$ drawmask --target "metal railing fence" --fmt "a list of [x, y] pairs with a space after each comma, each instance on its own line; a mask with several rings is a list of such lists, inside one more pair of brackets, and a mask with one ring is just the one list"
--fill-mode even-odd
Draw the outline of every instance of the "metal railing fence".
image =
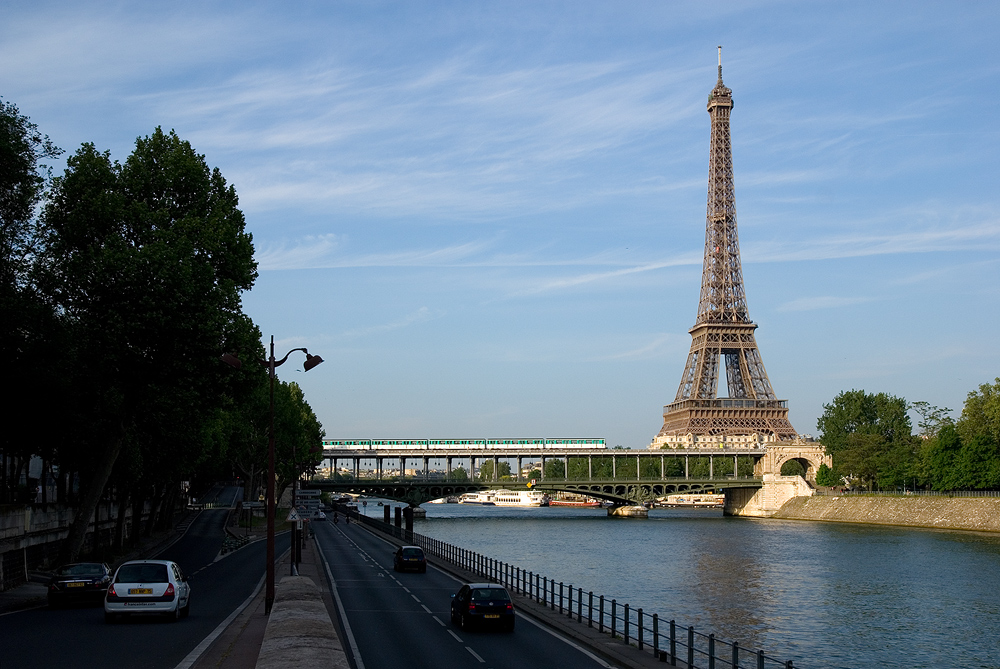
[[646, 652], [669, 665], [692, 669], [794, 669], [792, 660], [780, 661], [765, 654], [763, 650], [744, 648], [736, 642], [727, 642], [688, 626], [680, 626], [673, 620], [662, 620], [656, 612], [652, 614], [583, 589], [461, 547], [413, 532], [378, 519], [351, 512], [358, 521], [413, 545], [421, 547], [428, 556], [439, 558], [489, 581], [502, 584], [510, 590], [578, 623], [587, 625]]

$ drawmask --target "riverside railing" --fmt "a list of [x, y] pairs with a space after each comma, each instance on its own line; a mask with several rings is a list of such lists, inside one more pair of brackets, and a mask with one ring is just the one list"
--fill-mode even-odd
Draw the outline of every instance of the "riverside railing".
[[885, 490], [877, 491], [855, 490], [836, 491], [830, 490], [817, 490], [816, 495], [833, 496], [868, 496], [891, 497], [916, 496], [958, 498], [975, 498], [1000, 497], [1000, 490], [984, 490], [980, 491], [972, 490], [939, 491], [927, 490], [908, 490]]
[[495, 559], [352, 511], [351, 516], [377, 530], [422, 548], [427, 555], [447, 561], [486, 580], [496, 582], [558, 614], [580, 623], [651, 654], [662, 662], [687, 669], [794, 669], [792, 660], [780, 661], [767, 655], [763, 651], [744, 648], [736, 642], [728, 642], [698, 631], [694, 627], [678, 625], [674, 620], [662, 620], [659, 616], [592, 592]]

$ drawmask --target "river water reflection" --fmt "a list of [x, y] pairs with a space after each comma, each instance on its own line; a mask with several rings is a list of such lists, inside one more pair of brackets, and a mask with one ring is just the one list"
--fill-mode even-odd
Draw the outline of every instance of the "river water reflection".
[[857, 668], [862, 667], [1000, 667], [1000, 536], [845, 524], [728, 518], [716, 510], [653, 510], [648, 519], [609, 519], [602, 509], [480, 507], [454, 504], [426, 504], [427, 518], [415, 521], [415, 531], [484, 554], [644, 610], [751, 648], [761, 648], [774, 658], [794, 660], [797, 667]]

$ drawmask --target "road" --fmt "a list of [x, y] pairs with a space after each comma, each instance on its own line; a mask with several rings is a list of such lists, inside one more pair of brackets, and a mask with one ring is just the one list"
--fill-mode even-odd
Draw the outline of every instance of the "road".
[[[265, 541], [258, 541], [216, 560], [222, 543], [226, 509], [202, 511], [180, 540], [155, 557], [177, 561], [189, 578], [192, 589], [191, 616], [174, 624], [155, 619], [137, 619], [113, 625], [105, 624], [101, 606], [85, 606], [51, 610], [43, 607], [4, 615], [0, 619], [0, 669], [22, 669], [60, 667], [102, 667], [156, 669], [170, 669], [176, 666], [233, 611], [254, 592], [264, 573]], [[276, 554], [280, 555], [290, 544], [286, 533], [277, 537]], [[233, 490], [220, 490], [219, 501], [224, 502], [232, 498]]]
[[518, 614], [515, 632], [464, 632], [450, 622], [450, 600], [461, 584], [455, 577], [434, 567], [431, 560], [426, 574], [395, 573], [391, 567], [395, 547], [355, 524], [316, 523], [317, 543], [328, 564], [346, 620], [345, 631], [350, 630], [344, 648], [356, 645], [360, 655], [356, 669], [449, 669], [456, 668], [495, 669], [608, 668], [608, 664], [538, 624], [528, 617]]

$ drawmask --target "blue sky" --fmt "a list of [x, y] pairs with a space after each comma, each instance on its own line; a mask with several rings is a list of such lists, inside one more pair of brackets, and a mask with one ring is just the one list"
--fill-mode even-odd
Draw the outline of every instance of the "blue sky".
[[844, 389], [884, 392], [960, 410], [967, 392], [1000, 376], [1000, 198], [998, 194], [1000, 9], [994, 2], [444, 2], [177, 2], [173, 3], [6, 1], [0, 14], [0, 93], [69, 153], [88, 140], [123, 161], [137, 138], [162, 125], [188, 140], [236, 186], [255, 243], [260, 276], [244, 307], [281, 351], [304, 345], [327, 361], [306, 375], [286, 364], [281, 378], [300, 382], [330, 437], [596, 436], [630, 447], [645, 447], [661, 426], [662, 406], [674, 399], [689, 346], [700, 288], [710, 123], [704, 105], [716, 79], [716, 45], [723, 45], [724, 78], [736, 101], [731, 123], [745, 289], [765, 367], [798, 432], [814, 434], [822, 406]]

